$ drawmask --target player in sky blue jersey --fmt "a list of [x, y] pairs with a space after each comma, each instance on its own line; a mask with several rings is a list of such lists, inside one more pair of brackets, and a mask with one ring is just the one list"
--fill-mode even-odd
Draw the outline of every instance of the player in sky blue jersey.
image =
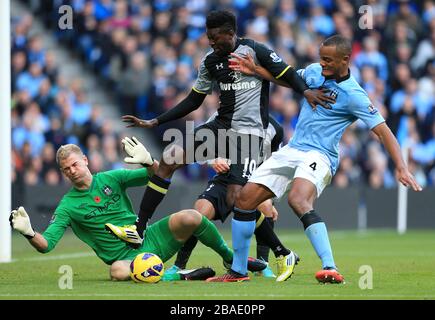
[[[408, 169], [402, 157], [398, 142], [380, 114], [370, 101], [366, 93], [359, 85], [349, 71], [349, 65], [351, 54], [351, 42], [341, 36], [335, 35], [325, 40], [319, 50], [320, 62], [298, 71], [310, 88], [327, 89], [335, 101], [326, 108], [314, 108], [304, 100], [294, 135], [287, 145], [276, 152], [257, 169], [243, 188], [235, 202], [234, 211], [254, 211], [258, 204], [270, 198], [283, 196], [288, 193], [288, 203], [303, 224], [307, 236], [322, 262], [322, 270], [316, 273], [316, 279], [321, 282], [342, 283], [345, 279], [336, 269], [325, 223], [314, 209], [314, 202], [331, 180], [337, 169], [339, 161], [338, 148], [341, 137], [346, 128], [358, 119], [362, 120], [379, 138], [392, 158], [396, 167], [396, 178], [400, 183], [417, 191], [422, 190]], [[266, 79], [273, 80], [272, 76], [262, 67], [254, 64], [251, 58], [234, 55], [234, 60], [231, 68], [249, 74], [255, 73]], [[221, 281], [221, 277], [215, 277], [215, 281]], [[246, 233], [246, 237], [252, 236]]]

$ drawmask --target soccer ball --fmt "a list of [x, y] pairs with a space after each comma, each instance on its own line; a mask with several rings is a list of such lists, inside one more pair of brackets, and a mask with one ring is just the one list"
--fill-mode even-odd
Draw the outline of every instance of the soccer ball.
[[131, 262], [130, 267], [130, 278], [136, 282], [156, 283], [160, 280], [163, 275], [164, 271], [164, 265], [160, 257], [152, 253], [142, 253], [137, 255], [135, 259]]

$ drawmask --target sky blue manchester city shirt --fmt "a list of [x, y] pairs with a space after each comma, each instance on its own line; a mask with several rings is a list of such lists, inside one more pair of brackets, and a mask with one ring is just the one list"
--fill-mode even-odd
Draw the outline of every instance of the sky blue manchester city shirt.
[[337, 82], [335, 80], [326, 78], [321, 74], [322, 69], [319, 63], [309, 65], [306, 69], [297, 70], [299, 74], [311, 89], [319, 88], [325, 88], [330, 90], [329, 95], [335, 98], [335, 103], [330, 105], [333, 109], [327, 109], [319, 106], [314, 111], [304, 98], [294, 135], [288, 143], [290, 147], [305, 151], [316, 150], [324, 154], [330, 159], [332, 174], [335, 174], [339, 163], [339, 142], [346, 128], [358, 119], [360, 119], [371, 129], [385, 121], [378, 111], [371, 102], [367, 94], [350, 74]]

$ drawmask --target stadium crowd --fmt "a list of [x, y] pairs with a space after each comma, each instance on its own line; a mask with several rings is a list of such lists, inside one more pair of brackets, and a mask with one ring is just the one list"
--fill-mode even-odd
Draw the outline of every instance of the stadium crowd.
[[83, 85], [83, 78], [66, 79], [57, 63], [56, 56], [53, 51], [45, 49], [40, 35], [30, 33], [35, 21], [29, 14], [18, 18], [13, 16], [12, 21], [11, 88], [12, 92], [11, 106], [12, 140], [12, 168], [13, 202], [20, 201], [24, 194], [26, 185], [38, 185], [43, 184], [55, 186], [64, 182], [56, 164], [55, 155], [57, 148], [66, 143], [76, 143], [84, 147], [90, 160], [90, 166], [94, 172], [124, 166], [120, 156], [120, 151], [119, 133], [113, 131], [111, 122], [103, 117], [104, 107], [97, 105], [91, 105], [87, 97], [87, 93]]
[[[235, 11], [238, 18], [238, 34], [268, 44], [288, 63], [299, 69], [318, 60], [318, 46], [325, 37], [339, 33], [353, 40], [352, 73], [367, 92], [375, 106], [383, 115], [402, 146], [409, 146], [409, 166], [422, 187], [435, 185], [435, 4], [432, 0], [422, 2], [377, 0], [361, 1], [337, 0], [267, 0], [259, 1], [237, 0], [156, 0], [152, 1], [130, 0], [93, 0], [47, 1], [23, 0], [40, 17], [62, 43], [70, 47], [96, 73], [107, 88], [116, 92], [123, 114], [132, 114], [148, 119], [172, 107], [189, 92], [196, 77], [200, 60], [209, 49], [208, 40], [205, 34], [205, 18], [210, 9], [225, 8]], [[31, 33], [32, 17], [24, 16], [12, 20], [12, 131], [14, 179], [23, 179], [24, 183], [32, 185], [42, 183], [55, 185], [62, 182], [54, 163], [54, 152], [62, 143], [71, 142], [80, 144], [90, 158], [90, 168], [94, 171], [105, 170], [121, 166], [118, 133], [112, 131], [110, 123], [104, 119], [102, 106], [91, 105], [87, 99], [87, 93], [80, 79], [69, 81], [60, 77], [55, 54], [43, 48], [40, 37]], [[392, 166], [380, 144], [364, 127], [363, 122], [357, 122], [345, 132], [340, 148], [341, 164], [332, 184], [338, 187], [366, 184], [373, 188], [396, 187]], [[286, 88], [273, 86], [270, 97], [270, 109], [285, 129], [285, 143], [291, 138], [298, 116], [301, 97]], [[206, 98], [203, 106], [184, 118], [200, 125], [215, 111], [220, 101], [215, 93]], [[71, 5], [74, 13], [73, 29], [61, 31], [58, 26], [58, 7], [64, 4]], [[185, 174], [188, 179], [205, 179], [211, 171], [203, 166], [196, 165], [187, 167]], [[156, 137], [160, 137], [164, 129], [175, 126], [183, 128], [182, 121], [156, 128]], [[363, 3], [368, 3], [373, 20], [365, 14]]]

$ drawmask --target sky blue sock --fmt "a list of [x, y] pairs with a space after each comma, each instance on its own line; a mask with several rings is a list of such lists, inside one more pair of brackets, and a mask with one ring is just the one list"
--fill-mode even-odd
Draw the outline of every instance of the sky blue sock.
[[317, 254], [320, 258], [322, 262], [322, 268], [329, 267], [336, 268], [334, 261], [332, 252], [325, 223], [323, 222], [319, 222], [310, 225], [305, 229], [305, 233], [311, 242], [311, 243]]
[[255, 230], [256, 223], [254, 214], [254, 220], [247, 221], [245, 220], [236, 220], [234, 217], [232, 220], [232, 242], [234, 253], [233, 261], [231, 269], [241, 274], [246, 275], [247, 273], [247, 267], [250, 245], [251, 238]]

